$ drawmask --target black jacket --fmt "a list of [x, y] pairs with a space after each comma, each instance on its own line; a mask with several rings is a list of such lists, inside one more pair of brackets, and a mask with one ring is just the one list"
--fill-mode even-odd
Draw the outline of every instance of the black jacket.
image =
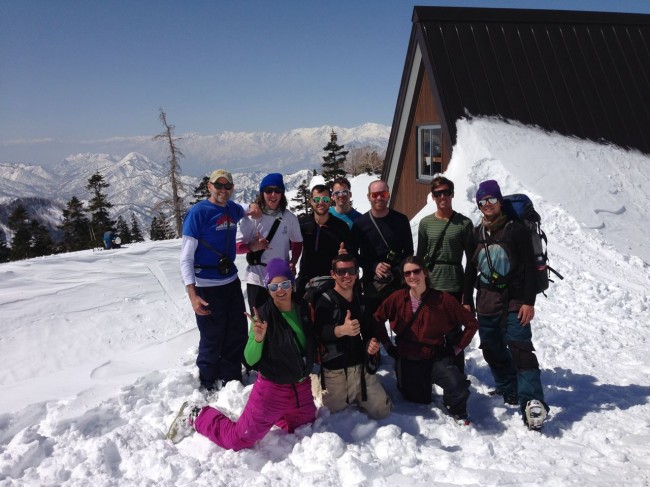
[[315, 345], [314, 330], [308, 305], [304, 300], [294, 301], [306, 340], [304, 350], [300, 345], [298, 340], [290, 325], [285, 320], [273, 302], [269, 301], [258, 309], [258, 313], [262, 321], [266, 321], [268, 326], [264, 340], [264, 345], [261, 359], [254, 367], [266, 378], [279, 384], [289, 384], [301, 381], [309, 375], [313, 367], [315, 352]]

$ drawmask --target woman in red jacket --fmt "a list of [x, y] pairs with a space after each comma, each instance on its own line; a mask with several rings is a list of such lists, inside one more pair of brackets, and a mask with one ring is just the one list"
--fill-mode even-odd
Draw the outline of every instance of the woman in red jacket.
[[[454, 363], [453, 357], [468, 345], [478, 329], [477, 319], [448, 293], [429, 288], [428, 272], [422, 258], [412, 255], [403, 261], [401, 270], [407, 287], [396, 291], [384, 300], [374, 315], [380, 340], [389, 354], [396, 359], [398, 389], [408, 401], [427, 404], [431, 402], [432, 382], [442, 388], [444, 405], [452, 416], [461, 421], [468, 423], [466, 404], [469, 394], [469, 382]], [[384, 324], [388, 320], [392, 331], [396, 336], [396, 346], [392, 344]], [[452, 336], [459, 327], [465, 327], [459, 339], [453, 341]]]

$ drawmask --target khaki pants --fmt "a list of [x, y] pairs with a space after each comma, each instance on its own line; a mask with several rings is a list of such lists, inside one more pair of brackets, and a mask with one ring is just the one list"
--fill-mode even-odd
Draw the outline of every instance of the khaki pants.
[[[327, 390], [322, 391], [322, 404], [333, 413], [343, 410], [350, 404], [357, 403], [360, 409], [373, 419], [382, 419], [388, 416], [392, 408], [392, 402], [375, 374], [365, 373], [363, 364], [343, 369], [331, 370], [324, 368], [325, 386]], [[361, 373], [365, 374], [367, 400], [362, 402], [361, 379]]]

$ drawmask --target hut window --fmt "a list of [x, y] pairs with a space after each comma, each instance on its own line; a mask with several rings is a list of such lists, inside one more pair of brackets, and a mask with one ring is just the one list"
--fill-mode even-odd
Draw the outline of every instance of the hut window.
[[418, 127], [418, 162], [417, 166], [418, 170], [417, 179], [432, 179], [434, 175], [442, 171], [442, 133], [440, 125], [428, 125]]

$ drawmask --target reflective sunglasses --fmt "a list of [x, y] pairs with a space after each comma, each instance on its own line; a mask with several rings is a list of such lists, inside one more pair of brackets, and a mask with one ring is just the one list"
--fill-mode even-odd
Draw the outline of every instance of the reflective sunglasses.
[[232, 190], [234, 186], [234, 184], [232, 183], [225, 183], [213, 182], [212, 184], [216, 189], [221, 190], [221, 189]]
[[410, 277], [411, 275], [416, 276], [420, 275], [422, 271], [422, 268], [419, 268], [415, 269], [407, 271], [403, 271], [404, 278], [405, 277]]
[[498, 202], [498, 198], [496, 197], [489, 197], [479, 200], [478, 203], [479, 207], [483, 207], [484, 206], [488, 203], [492, 205], [496, 204]]
[[379, 197], [386, 199], [389, 197], [389, 191], [377, 191], [375, 192], [371, 192], [370, 195], [371, 198], [375, 199]]
[[353, 276], [357, 275], [357, 271], [358, 272], [356, 267], [344, 267], [342, 268], [338, 268], [334, 271], [336, 275], [342, 277], [346, 275]]
[[321, 196], [314, 196], [316, 197], [312, 197], [312, 201], [317, 204], [322, 202], [323, 203], [329, 203], [331, 198], [329, 196], [325, 196], [319, 197]]
[[267, 285], [267, 289], [271, 292], [277, 292], [280, 288], [284, 290], [288, 290], [292, 287], [292, 283], [291, 280], [286, 280], [279, 283], [270, 283]]
[[283, 192], [281, 189], [274, 187], [267, 187], [263, 189], [263, 193], [268, 194], [274, 194], [272, 193], [279, 194], [283, 194]]
[[451, 197], [453, 193], [454, 192], [450, 189], [445, 189], [443, 190], [433, 191], [432, 194], [434, 198], [438, 198], [444, 195], [444, 196]]
[[347, 189], [342, 189], [344, 190], [338, 190], [333, 192], [332, 195], [334, 197], [345, 196], [349, 196], [351, 192]]

